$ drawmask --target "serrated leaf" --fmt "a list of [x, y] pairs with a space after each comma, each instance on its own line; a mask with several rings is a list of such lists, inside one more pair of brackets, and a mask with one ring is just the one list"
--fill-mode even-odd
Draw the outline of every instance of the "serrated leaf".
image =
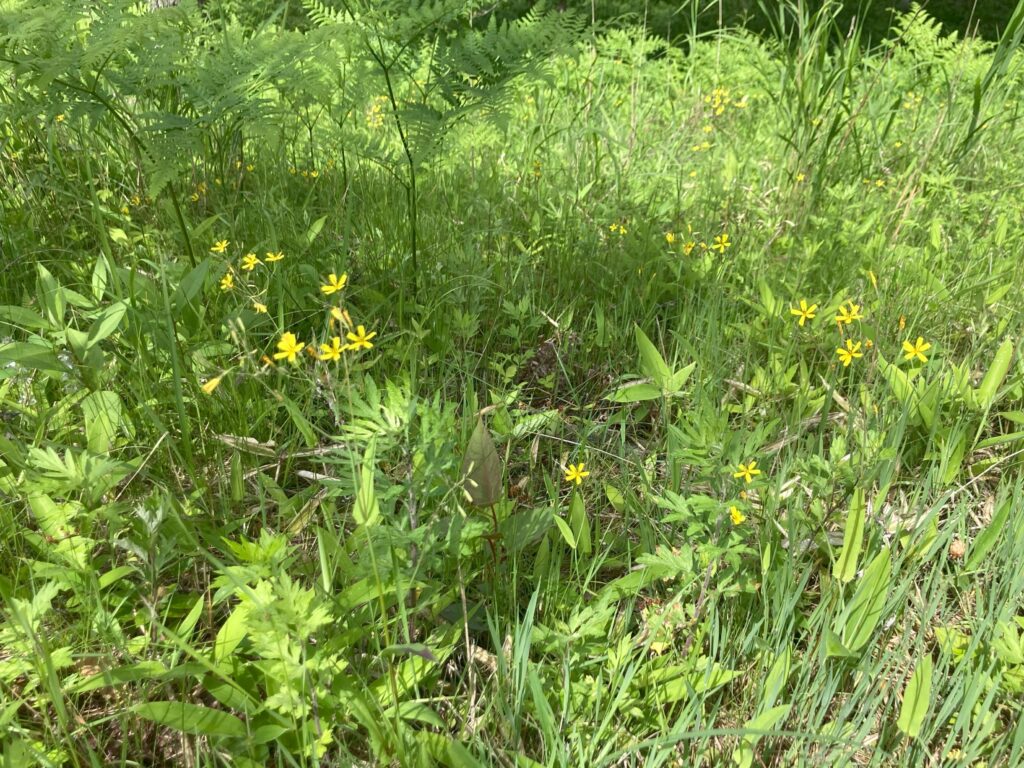
[[929, 708], [933, 667], [932, 658], [926, 655], [922, 658], [908, 682], [904, 693], [897, 725], [900, 731], [911, 738], [918, 738]]
[[476, 426], [467, 446], [462, 465], [461, 476], [465, 479], [463, 487], [473, 504], [485, 507], [494, 505], [504, 497], [503, 486], [503, 468], [494, 443], [489, 431], [484, 423], [482, 416], [478, 416]]

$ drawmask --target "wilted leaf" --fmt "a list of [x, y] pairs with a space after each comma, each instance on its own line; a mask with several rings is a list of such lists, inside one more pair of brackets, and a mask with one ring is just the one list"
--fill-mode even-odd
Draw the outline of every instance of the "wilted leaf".
[[462, 466], [461, 475], [465, 479], [464, 488], [472, 503], [484, 507], [494, 505], [503, 498], [503, 473], [502, 464], [494, 443], [482, 417], [478, 417], [477, 423], [466, 450]]

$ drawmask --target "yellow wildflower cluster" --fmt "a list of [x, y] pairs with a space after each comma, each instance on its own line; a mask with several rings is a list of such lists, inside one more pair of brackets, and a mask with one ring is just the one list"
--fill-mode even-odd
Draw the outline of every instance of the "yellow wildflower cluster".
[[611, 223], [608, 228], [611, 233], [617, 234], [621, 237], [626, 235], [628, 231], [624, 225], [620, 223]]
[[744, 96], [740, 99], [734, 99], [728, 89], [720, 86], [714, 88], [710, 94], [704, 97], [704, 102], [715, 117], [723, 115], [729, 107], [736, 109], [745, 109], [748, 105], [748, 97]]
[[[851, 338], [843, 338], [843, 345], [836, 348], [835, 352], [844, 367], [849, 367], [853, 361], [863, 357], [863, 350], [870, 350], [874, 344], [871, 339], [857, 341]], [[844, 328], [864, 319], [861, 306], [852, 300], [848, 300], [840, 304], [834, 317], [840, 336], [844, 337]], [[902, 344], [905, 360], [917, 360], [923, 363], [928, 359], [924, 353], [930, 349], [932, 345], [919, 336], [916, 342], [905, 340]], [[797, 318], [797, 324], [802, 327], [817, 316], [818, 304], [809, 302], [805, 299], [800, 299], [799, 305], [790, 308], [790, 314]], [[899, 322], [900, 331], [904, 330], [906, 324], [905, 316], [901, 315]], [[877, 280], [870, 270], [868, 274], [873, 285], [877, 288]]]
[[374, 129], [382, 128], [384, 121], [384, 111], [389, 102], [388, 97], [384, 96], [377, 96], [368, 108], [366, 116], [366, 123], [369, 128]]

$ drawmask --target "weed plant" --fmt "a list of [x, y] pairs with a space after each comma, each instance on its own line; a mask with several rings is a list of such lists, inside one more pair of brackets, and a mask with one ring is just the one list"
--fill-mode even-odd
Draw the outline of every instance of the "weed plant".
[[3, 766], [514, 766], [1024, 765], [1024, 359], [1021, 354], [1024, 230], [1023, 3], [997, 42], [949, 36], [917, 6], [898, 17], [891, 38], [874, 46], [836, 22], [839, 6], [779, 5], [772, 40], [731, 28], [691, 35], [684, 50], [632, 28], [590, 33], [575, 14], [537, 10], [506, 26], [473, 0], [302, 3], [308, 29], [280, 26], [298, 7], [254, 19], [182, 4], [152, 12], [144, 2], [0, 2], [0, 543], [0, 750]]

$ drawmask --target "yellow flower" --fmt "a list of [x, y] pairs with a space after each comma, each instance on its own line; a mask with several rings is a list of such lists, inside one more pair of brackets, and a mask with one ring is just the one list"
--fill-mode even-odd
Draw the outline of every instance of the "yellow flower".
[[374, 345], [369, 341], [376, 336], [376, 332], [372, 332], [367, 334], [363, 325], [358, 325], [355, 333], [350, 332], [345, 335], [350, 343], [346, 347], [351, 350], [366, 349], [370, 349]]
[[253, 307], [257, 313], [268, 313], [268, 307], [264, 304], [258, 301], [253, 300]]
[[227, 272], [221, 279], [219, 284], [222, 291], [228, 291], [234, 287], [234, 280], [232, 272]]
[[688, 241], [683, 247], [684, 255], [690, 255], [693, 250], [696, 246], [696, 243], [693, 241]]
[[247, 164], [246, 167], [246, 171], [249, 172], [253, 172], [255, 168], [256, 167], [252, 164]]
[[132, 206], [137, 207], [141, 205], [141, 198], [137, 195], [133, 195], [130, 200]]
[[224, 253], [227, 249], [230, 243], [228, 240], [222, 240], [216, 242], [210, 249], [211, 252], [216, 253]]
[[718, 250], [721, 255], [732, 244], [729, 240], [728, 234], [724, 233], [715, 237], [711, 249]]
[[847, 302], [849, 306], [843, 305], [839, 307], [839, 314], [835, 316], [835, 320], [839, 325], [846, 324], [852, 324], [854, 321], [863, 319], [861, 312], [861, 306], [856, 304], [851, 300]]
[[336, 361], [341, 358], [341, 354], [346, 347], [342, 345], [340, 337], [336, 336], [331, 339], [331, 344], [320, 344], [321, 351], [319, 357], [320, 361]]
[[670, 231], [665, 234], [665, 238], [666, 242], [670, 245], [675, 243], [676, 239], [675, 233]]
[[190, 195], [190, 200], [193, 202], [198, 202], [200, 198], [200, 194], [197, 192], [195, 192]]
[[63, 113], [55, 116], [55, 119], [57, 123], [61, 123], [65, 120], [65, 116]]
[[565, 474], [565, 480], [570, 483], [574, 482], [578, 485], [582, 484], [584, 478], [588, 477], [592, 473], [584, 470], [585, 464], [581, 462], [577, 465], [569, 465], [569, 467]]
[[904, 330], [906, 325], [906, 320], [905, 315], [901, 314], [899, 318], [898, 323], [899, 330]]
[[207, 395], [211, 395], [213, 392], [220, 384], [224, 374], [220, 375], [210, 379], [201, 386], [201, 390]]
[[802, 183], [805, 179], [805, 173], [801, 172], [796, 175], [795, 179], [797, 183]]
[[731, 520], [734, 526], [738, 526], [746, 520], [746, 516], [735, 506], [730, 506], [729, 512]]
[[283, 252], [266, 252], [265, 256], [265, 260], [269, 263], [276, 262], [282, 260], [284, 256]]
[[745, 482], [749, 484], [752, 482], [753, 476], [761, 474], [761, 470], [756, 468], [757, 462], [752, 460], [747, 464], [740, 463], [738, 466], [737, 471], [733, 473], [733, 478], [744, 478]]
[[840, 359], [844, 367], [848, 367], [854, 358], [859, 358], [863, 356], [860, 350], [862, 345], [860, 341], [855, 343], [852, 339], [847, 339], [845, 348], [841, 347], [837, 348], [836, 352]]
[[342, 327], [347, 329], [353, 327], [352, 321], [347, 310], [344, 310], [338, 307], [332, 307], [330, 311], [331, 318], [329, 322], [331, 328], [334, 328], [335, 322], [339, 323]]
[[241, 262], [241, 267], [243, 270], [250, 271], [254, 270], [257, 265], [262, 263], [254, 253], [248, 253], [243, 258]]
[[909, 340], [903, 342], [902, 346], [905, 353], [904, 360], [911, 360], [917, 358], [922, 363], [927, 362], [927, 358], [923, 353], [930, 349], [932, 345], [924, 341], [923, 337], [918, 336], [916, 343], [912, 344]]
[[306, 344], [298, 342], [294, 334], [290, 332], [286, 332], [282, 334], [277, 346], [278, 351], [273, 356], [275, 360], [285, 359], [289, 362], [294, 362], [297, 354], [305, 348]]
[[334, 273], [330, 273], [326, 284], [321, 285], [321, 290], [326, 296], [340, 291], [344, 289], [347, 283], [347, 274], [342, 274], [340, 278]]
[[800, 327], [804, 327], [805, 321], [814, 319], [818, 305], [814, 304], [808, 305], [806, 299], [800, 299], [800, 309], [791, 308], [791, 315], [797, 316], [799, 319], [798, 323]]

